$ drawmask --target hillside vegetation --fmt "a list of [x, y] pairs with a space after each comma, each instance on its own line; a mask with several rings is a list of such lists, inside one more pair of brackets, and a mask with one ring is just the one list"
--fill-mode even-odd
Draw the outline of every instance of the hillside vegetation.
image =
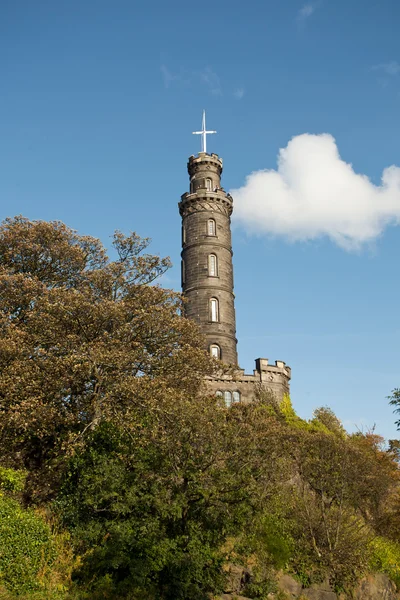
[[292, 574], [305, 586], [328, 578], [335, 590], [349, 590], [366, 571], [386, 572], [400, 588], [400, 498], [398, 442], [392, 441], [388, 448], [375, 432], [348, 434], [332, 411], [325, 407], [317, 409], [309, 422], [298, 418], [288, 397], [279, 406], [267, 390], [259, 388], [257, 402], [225, 407], [218, 398], [207, 396], [203, 377], [213, 374], [218, 365], [202, 349], [202, 338], [194, 323], [180, 316], [182, 305], [180, 296], [153, 283], [169, 267], [169, 261], [146, 253], [149, 240], [115, 233], [111, 261], [98, 239], [79, 235], [61, 223], [33, 222], [19, 216], [0, 225], [0, 598], [79, 600], [113, 599], [148, 600], [207, 600], [224, 590], [228, 564], [244, 565], [249, 573], [246, 595], [263, 600], [275, 588], [278, 569]]

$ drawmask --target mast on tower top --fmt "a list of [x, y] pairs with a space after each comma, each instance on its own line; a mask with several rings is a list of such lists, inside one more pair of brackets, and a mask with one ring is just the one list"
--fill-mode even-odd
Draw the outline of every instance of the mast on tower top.
[[206, 135], [209, 134], [216, 134], [217, 132], [213, 130], [206, 131], [206, 119], [205, 110], [203, 110], [202, 125], [202, 130], [193, 132], [191, 133], [193, 134], [202, 136], [201, 140], [202, 142], [202, 152], [206, 153], [207, 152], [206, 147]]

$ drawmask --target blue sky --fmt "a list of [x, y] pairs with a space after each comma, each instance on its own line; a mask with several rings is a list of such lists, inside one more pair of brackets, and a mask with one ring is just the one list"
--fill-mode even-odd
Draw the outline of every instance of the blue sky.
[[[258, 1], [202, 3], [118, 0], [3, 1], [0, 5], [0, 218], [20, 213], [32, 219], [59, 219], [83, 233], [99, 236], [107, 246], [113, 229], [134, 230], [153, 239], [152, 251], [172, 258], [174, 265], [163, 284], [180, 289], [180, 219], [176, 203], [188, 187], [186, 164], [188, 156], [200, 150], [199, 139], [190, 133], [201, 126], [201, 109], [206, 108], [209, 127], [219, 132], [210, 138], [208, 149], [224, 158], [223, 186], [237, 191], [237, 214], [233, 222], [235, 284], [240, 363], [249, 372], [258, 356], [284, 360], [293, 368], [292, 399], [299, 414], [307, 418], [318, 405], [329, 405], [350, 429], [373, 427], [389, 439], [398, 436], [386, 397], [400, 382], [399, 322], [400, 188], [397, 170], [385, 191], [379, 187], [383, 171], [392, 165], [400, 165], [400, 4], [395, 0]], [[277, 170], [277, 156], [282, 148], [280, 172], [267, 177], [259, 170]], [[257, 171], [257, 188], [251, 187], [247, 176]], [[350, 244], [337, 241], [344, 231], [350, 231]], [[279, 195], [273, 182], [278, 179], [287, 192]], [[297, 210], [281, 219], [288, 206]]]

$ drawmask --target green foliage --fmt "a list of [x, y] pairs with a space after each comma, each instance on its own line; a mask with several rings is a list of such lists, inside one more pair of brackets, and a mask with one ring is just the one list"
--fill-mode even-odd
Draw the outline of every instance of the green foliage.
[[288, 425], [296, 429], [301, 430], [310, 430], [312, 427], [309, 422], [300, 418], [296, 413], [294, 409], [289, 395], [285, 394], [279, 406], [279, 413], [285, 420]]
[[314, 427], [315, 430], [319, 430], [328, 433], [332, 433], [339, 436], [344, 438], [347, 435], [340, 421], [329, 407], [321, 407], [314, 410], [313, 417], [312, 421], [310, 422]]
[[277, 592], [276, 571], [288, 568], [294, 549], [294, 541], [291, 535], [291, 522], [285, 518], [285, 511], [282, 503], [283, 498], [278, 495], [264, 505], [263, 510], [256, 514], [241, 535], [236, 541], [234, 551], [237, 561], [251, 567], [252, 575], [242, 594], [254, 598], [267, 598], [268, 594]]
[[40, 589], [41, 585], [41, 576], [46, 568], [50, 568], [55, 559], [55, 551], [49, 526], [30, 509], [22, 509], [17, 501], [3, 496], [0, 500], [0, 583], [11, 592], [22, 593]]
[[382, 537], [377, 537], [372, 540], [370, 545], [372, 554], [370, 564], [371, 569], [380, 572], [386, 573], [396, 585], [399, 590], [400, 588], [400, 543], [392, 541]]
[[104, 423], [92, 433], [85, 451], [77, 453], [71, 461], [67, 476], [56, 506], [67, 526], [73, 530], [78, 550], [82, 555], [82, 566], [76, 571], [75, 579], [85, 585], [95, 579], [101, 580], [116, 596], [127, 597], [135, 589], [141, 598], [147, 593], [168, 599], [184, 599], [207, 598], [210, 591], [221, 589], [222, 577], [221, 571], [222, 555], [219, 548], [228, 519], [224, 525], [218, 506], [213, 509], [200, 498], [192, 498], [189, 489], [186, 494], [177, 481], [168, 483], [164, 462], [169, 457], [159, 455], [155, 448], [133, 449], [131, 439], [109, 423]]
[[294, 409], [289, 395], [285, 394], [279, 406], [279, 409], [282, 415], [286, 418], [288, 422], [295, 423], [301, 420], [297, 415]]
[[[391, 396], [388, 397], [389, 400], [391, 405], [397, 407], [394, 409], [394, 413], [399, 414], [400, 414], [400, 388], [395, 388], [397, 389], [392, 390]], [[397, 428], [400, 430], [400, 419], [396, 421]]]
[[388, 440], [388, 444], [389, 448], [388, 449], [398, 463], [400, 463], [400, 440]]
[[0, 444], [2, 464], [29, 470], [24, 497], [38, 504], [55, 496], [68, 455], [85, 442], [85, 435], [101, 421], [113, 419], [128, 428], [146, 417], [146, 411], [156, 410], [160, 400], [173, 392], [196, 396], [204, 376], [213, 372], [213, 361], [202, 348], [202, 340], [196, 324], [178, 314], [182, 306], [180, 294], [150, 284], [169, 267], [171, 261], [144, 253], [149, 242], [133, 233], [127, 237], [116, 231], [112, 242], [118, 258], [109, 260], [99, 240], [79, 235], [61, 223], [49, 223], [17, 217], [0, 224]]
[[252, 576], [250, 582], [244, 587], [243, 593], [246, 597], [263, 600], [269, 598], [271, 593], [275, 593], [278, 591], [275, 573], [269, 565], [261, 565], [257, 564], [252, 571]]
[[284, 498], [276, 496], [269, 502], [265, 505], [264, 510], [254, 517], [241, 539], [238, 541], [236, 550], [243, 555], [253, 555], [259, 564], [268, 564], [277, 569], [287, 569], [294, 550], [294, 542], [291, 531], [293, 525], [287, 517], [282, 502]]
[[[10, 468], [0, 467], [0, 598], [40, 600], [205, 600], [222, 591], [228, 561], [240, 562], [249, 568], [248, 595], [262, 599], [275, 589], [275, 570], [290, 570], [305, 586], [329, 577], [336, 590], [350, 588], [370, 565], [399, 581], [400, 498], [399, 443], [392, 440], [389, 450], [374, 432], [349, 435], [329, 407], [318, 408], [309, 422], [297, 416], [288, 395], [280, 402], [260, 384], [253, 404], [238, 403], [228, 409], [204, 393], [204, 378], [213, 374], [214, 363], [203, 349], [203, 341], [195, 324], [179, 315], [182, 305], [180, 295], [150, 284], [169, 267], [169, 260], [146, 254], [149, 240], [116, 232], [113, 239], [116, 260], [110, 261], [100, 241], [78, 234], [59, 222], [48, 223], [17, 217], [0, 224], [0, 462]], [[66, 529], [60, 532], [48, 518], [52, 510]], [[390, 396], [396, 412], [400, 413], [400, 389]], [[42, 509], [40, 514], [18, 504], [17, 498]]]
[[24, 471], [5, 468], [0, 466], [0, 490], [13, 493], [20, 492], [23, 490], [27, 473]]
[[[203, 417], [198, 404], [168, 405], [169, 426], [158, 433], [148, 414], [146, 425], [133, 436], [110, 423], [104, 423], [89, 435], [87, 447], [72, 459], [58, 504], [66, 525], [73, 530], [83, 562], [75, 577], [81, 588], [89, 587], [94, 598], [98, 585], [113, 597], [133, 597], [202, 599], [223, 589], [221, 570], [225, 556], [221, 549], [228, 534], [236, 536], [236, 560], [252, 560], [252, 576], [245, 593], [256, 598], [263, 598], [274, 589], [274, 569], [287, 569], [296, 575], [304, 585], [320, 582], [328, 576], [336, 590], [350, 589], [366, 571], [370, 558], [370, 541], [377, 514], [381, 514], [391, 489], [397, 486], [397, 466], [391, 453], [383, 449], [377, 436], [366, 435], [346, 436], [332, 412], [322, 408], [311, 423], [298, 419], [287, 398], [279, 414], [271, 414], [271, 403], [261, 401], [250, 406], [237, 406], [228, 411], [210, 404]], [[213, 468], [205, 480], [205, 464], [210, 465], [210, 451], [219, 466]], [[247, 469], [243, 495], [239, 481], [244, 463]], [[236, 490], [232, 496], [220, 496], [231, 484]], [[256, 432], [254, 450], [249, 454], [250, 439]], [[257, 479], [252, 480], [249, 462], [256, 469]], [[237, 454], [241, 456], [242, 462], [228, 461]], [[151, 432], [152, 444], [147, 443], [147, 432]], [[203, 440], [205, 423], [210, 430]]]
[[285, 395], [278, 409], [278, 414], [280, 413], [288, 424], [293, 427], [300, 430], [309, 431], [322, 432], [327, 434], [331, 433], [345, 438], [345, 431], [340, 421], [329, 407], [322, 407], [315, 409], [312, 420], [308, 421], [300, 418], [296, 413], [294, 409], [289, 396]]

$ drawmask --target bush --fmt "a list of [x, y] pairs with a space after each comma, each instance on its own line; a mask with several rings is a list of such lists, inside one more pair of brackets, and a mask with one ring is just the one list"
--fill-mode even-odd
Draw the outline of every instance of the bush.
[[372, 556], [371, 563], [371, 568], [376, 571], [386, 573], [389, 577], [396, 585], [399, 590], [400, 588], [400, 544], [382, 537], [376, 537], [371, 543]]
[[0, 496], [0, 585], [12, 592], [19, 594], [33, 591], [41, 588], [40, 574], [55, 561], [55, 550], [52, 540], [52, 536], [50, 528], [44, 521], [31, 510], [23, 509], [18, 502], [10, 498]]
[[24, 487], [26, 476], [26, 472], [24, 471], [5, 468], [0, 466], [0, 490], [13, 493], [22, 491]]

